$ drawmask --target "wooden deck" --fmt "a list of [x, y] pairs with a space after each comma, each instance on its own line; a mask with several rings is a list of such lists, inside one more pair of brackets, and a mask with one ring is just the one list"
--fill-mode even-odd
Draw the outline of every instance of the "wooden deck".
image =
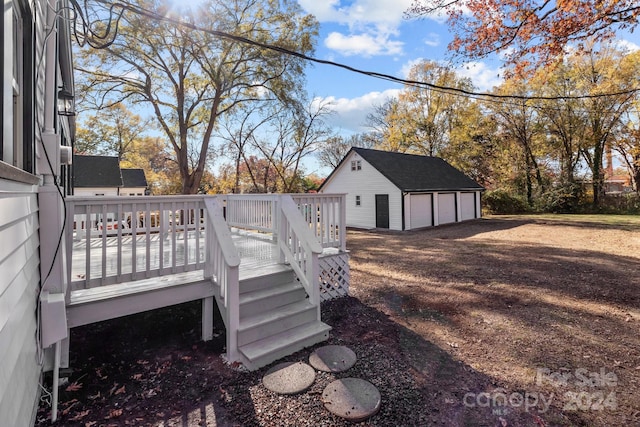
[[[92, 251], [90, 266], [91, 279], [100, 279], [104, 271], [105, 277], [117, 275], [119, 267], [122, 273], [133, 273], [132, 253], [135, 247], [146, 248], [148, 238], [150, 255], [147, 261], [146, 249], [136, 255], [136, 272], [143, 275], [145, 271], [156, 270], [164, 272], [163, 276], [179, 275], [171, 272], [173, 260], [168, 254], [169, 242], [175, 239], [171, 236], [155, 234], [148, 235], [142, 234], [135, 236], [135, 245], [133, 236], [124, 236], [119, 240], [115, 236], [106, 237], [106, 257], [99, 251]], [[246, 278], [265, 273], [278, 259], [278, 248], [270, 233], [259, 233], [233, 229], [232, 238], [241, 260], [240, 269], [240, 279]], [[205, 248], [202, 233], [197, 240], [194, 232], [189, 232], [186, 241], [183, 233], [176, 233], [175, 240], [177, 247], [175, 264], [180, 265], [184, 263], [185, 253], [190, 260], [200, 259], [201, 267], [178, 276], [182, 279], [198, 277], [202, 278]], [[86, 279], [86, 238], [73, 243], [72, 279]], [[103, 247], [103, 237], [90, 238], [90, 245], [95, 248]], [[332, 255], [338, 253], [338, 249], [329, 247], [323, 249], [323, 255]], [[165, 253], [162, 259], [164, 269], [160, 269], [161, 251]], [[152, 279], [158, 277], [155, 275], [147, 278]], [[122, 260], [118, 267], [118, 259]], [[143, 277], [135, 281], [143, 281]]]

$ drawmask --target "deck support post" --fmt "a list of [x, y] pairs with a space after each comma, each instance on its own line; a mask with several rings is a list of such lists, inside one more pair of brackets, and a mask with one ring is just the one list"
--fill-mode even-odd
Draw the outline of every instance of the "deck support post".
[[60, 358], [61, 355], [60, 342], [56, 342], [54, 348], [54, 366], [53, 373], [52, 396], [52, 408], [51, 419], [52, 423], [55, 423], [57, 419], [58, 405], [59, 380]]
[[208, 341], [212, 340], [213, 336], [214, 310], [214, 297], [202, 298], [202, 341]]

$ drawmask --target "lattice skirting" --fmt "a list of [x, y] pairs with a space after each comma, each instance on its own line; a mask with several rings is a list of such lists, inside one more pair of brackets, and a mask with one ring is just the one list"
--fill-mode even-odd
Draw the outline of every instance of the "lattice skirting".
[[320, 270], [320, 299], [324, 301], [333, 299], [348, 295], [350, 275], [349, 264], [349, 253], [339, 253], [339, 254], [323, 256], [319, 258]]

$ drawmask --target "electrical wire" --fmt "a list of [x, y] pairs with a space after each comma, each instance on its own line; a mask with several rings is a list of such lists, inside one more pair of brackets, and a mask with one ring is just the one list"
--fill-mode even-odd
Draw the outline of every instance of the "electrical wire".
[[[640, 88], [633, 88], [616, 92], [565, 96], [553, 96], [506, 94], [500, 94], [481, 92], [415, 80], [404, 79], [391, 75], [374, 71], [367, 71], [346, 64], [314, 57], [282, 47], [260, 42], [244, 37], [235, 35], [222, 31], [204, 28], [194, 24], [176, 19], [168, 16], [164, 16], [138, 6], [123, 2], [111, 2], [104, 0], [93, 0], [108, 7], [109, 19], [103, 35], [96, 35], [82, 12], [77, 0], [70, 0], [82, 22], [83, 38], [76, 36], [76, 40], [86, 43], [95, 48], [99, 49], [108, 47], [114, 42], [117, 35], [120, 20], [126, 10], [147, 18], [162, 22], [166, 22], [226, 39], [299, 58], [309, 62], [336, 67], [355, 73], [414, 87], [425, 88], [438, 92], [446, 93], [481, 100], [505, 100], [540, 101], [592, 99], [625, 95], [640, 92]], [[109, 35], [115, 15], [115, 21], [113, 34]], [[93, 38], [103, 42], [101, 43], [94, 43]], [[114, 11], [119, 8], [119, 12]], [[73, 29], [77, 31], [77, 26]]]

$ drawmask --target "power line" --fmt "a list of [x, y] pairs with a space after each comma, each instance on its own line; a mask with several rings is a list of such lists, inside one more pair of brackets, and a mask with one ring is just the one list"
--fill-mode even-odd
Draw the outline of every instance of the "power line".
[[[135, 5], [121, 2], [109, 2], [105, 0], [93, 0], [108, 6], [110, 18], [103, 35], [97, 35], [93, 32], [80, 7], [77, 0], [70, 0], [76, 9], [82, 21], [82, 26], [85, 32], [84, 40], [94, 48], [106, 48], [114, 42], [117, 35], [118, 26], [125, 10], [157, 21], [164, 22], [213, 35], [218, 37], [296, 57], [309, 62], [341, 68], [351, 72], [418, 88], [427, 88], [434, 91], [467, 97], [483, 101], [500, 100], [541, 101], [592, 99], [605, 97], [627, 95], [640, 92], [640, 88], [633, 88], [617, 92], [568, 96], [545, 96], [486, 93], [448, 86], [439, 85], [427, 82], [405, 79], [379, 72], [363, 70], [346, 64], [314, 57], [282, 47], [260, 42], [244, 37], [222, 31], [204, 28], [194, 24], [158, 14]], [[112, 20], [114, 15], [116, 16], [113, 35], [111, 35]], [[93, 37], [100, 40], [103, 44], [93, 44]], [[76, 39], [82, 44], [76, 34]], [[86, 37], [87, 31], [91, 35]], [[119, 13], [114, 11], [120, 9]]]

